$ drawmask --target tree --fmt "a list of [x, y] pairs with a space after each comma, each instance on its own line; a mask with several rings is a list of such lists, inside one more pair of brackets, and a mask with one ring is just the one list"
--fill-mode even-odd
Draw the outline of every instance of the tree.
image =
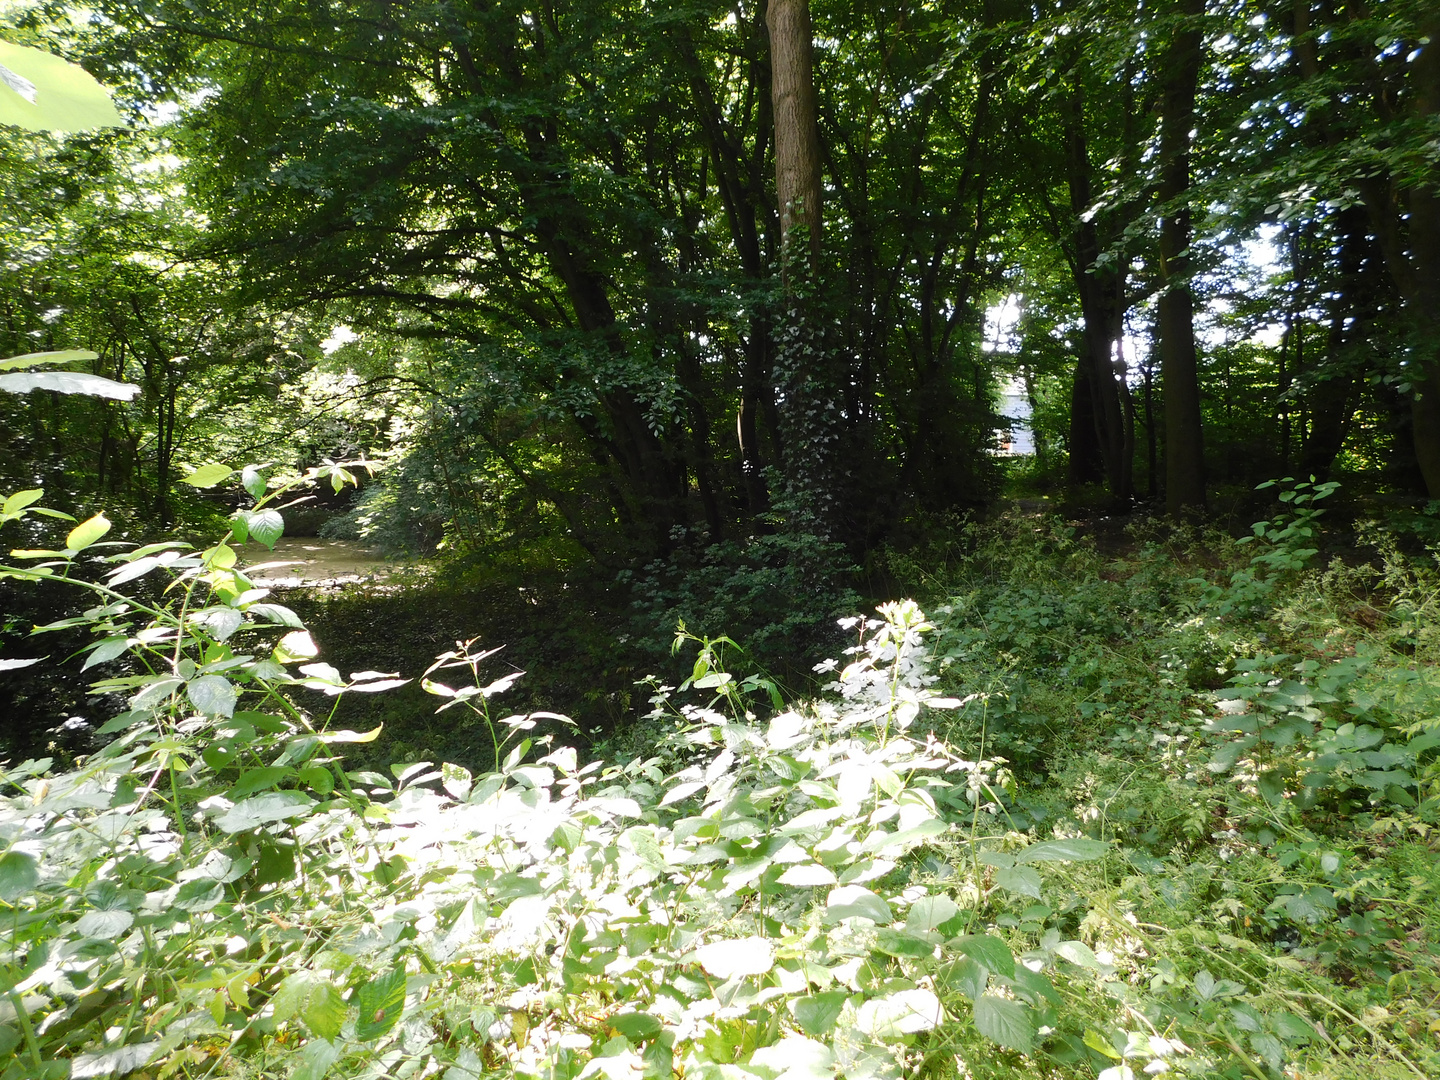
[[1198, 21], [1204, 14], [1205, 0], [1181, 0], [1170, 46], [1166, 53], [1159, 143], [1160, 179], [1158, 198], [1164, 213], [1160, 231], [1158, 259], [1163, 291], [1158, 300], [1157, 334], [1160, 346], [1165, 418], [1166, 508], [1173, 516], [1205, 504], [1204, 455], [1194, 327], [1194, 302], [1188, 278], [1192, 237], [1188, 202], [1190, 177], [1190, 144], [1202, 57], [1203, 31]]

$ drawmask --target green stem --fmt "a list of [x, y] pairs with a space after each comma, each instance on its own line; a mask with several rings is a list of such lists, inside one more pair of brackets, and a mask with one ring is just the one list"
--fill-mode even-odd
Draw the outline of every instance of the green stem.
[[0, 976], [0, 986], [11, 1004], [22, 1032], [23, 1037], [37, 1075], [43, 1071], [44, 1065], [34, 1028], [22, 1000], [7, 972]]

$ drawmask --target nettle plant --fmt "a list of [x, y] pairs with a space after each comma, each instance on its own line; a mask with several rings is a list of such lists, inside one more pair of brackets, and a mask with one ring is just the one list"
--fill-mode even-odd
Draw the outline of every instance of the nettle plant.
[[[297, 619], [238, 568], [237, 543], [280, 535], [279, 505], [305, 480], [347, 478], [334, 466], [284, 481], [240, 472], [254, 505], [238, 513], [228, 540], [198, 553], [170, 543], [105, 554], [103, 518], [77, 525], [61, 549], [19, 552], [7, 576], [65, 578], [97, 598], [79, 620], [97, 635], [84, 663], [130, 665], [96, 687], [129, 694], [129, 707], [101, 729], [112, 741], [68, 773], [31, 761], [0, 774], [0, 1051], [14, 1056], [3, 1077], [260, 1075], [478, 1078], [496, 1072], [553, 1080], [668, 1078], [676, 1072], [719, 1080], [917, 1076], [936, 1066], [978, 1072], [1051, 1070], [1121, 1080], [1145, 1069], [1211, 1076], [1238, 1051], [1275, 1068], [1306, 1029], [1250, 1007], [1245, 990], [1164, 959], [1123, 912], [1086, 906], [1113, 845], [1086, 836], [1029, 837], [1006, 816], [1013, 781], [1003, 760], [951, 747], [927, 727], [964, 702], [938, 696], [930, 669], [929, 622], [912, 602], [885, 606], [881, 618], [849, 623], [857, 638], [822, 699], [757, 724], [744, 706], [748, 695], [776, 693], [764, 679], [735, 679], [723, 670], [724, 641], [704, 641], [688, 690], [709, 700], [685, 705], [660, 688], [655, 705], [671, 730], [652, 756], [623, 765], [580, 764], [575, 751], [532, 744], [524, 716], [491, 722], [488, 702], [506, 688], [478, 678], [483, 649], [461, 642], [426, 674], [432, 692], [491, 726], [497, 767], [479, 775], [454, 765], [394, 764], [389, 774], [345, 771], [336, 747], [378, 736], [333, 730], [310, 707], [342, 693], [382, 689], [403, 679], [374, 671], [344, 677], [323, 662]], [[27, 491], [3, 504], [10, 519], [36, 512], [39, 494]], [[155, 601], [125, 595], [151, 576], [168, 580]], [[232, 474], [209, 466], [188, 479], [216, 485]]]

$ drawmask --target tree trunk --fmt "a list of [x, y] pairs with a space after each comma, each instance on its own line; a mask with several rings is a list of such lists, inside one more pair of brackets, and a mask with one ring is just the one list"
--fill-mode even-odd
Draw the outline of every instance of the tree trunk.
[[797, 228], [804, 228], [809, 242], [804, 264], [812, 275], [818, 268], [822, 228], [821, 178], [817, 104], [813, 74], [811, 28], [808, 0], [770, 0], [766, 17], [770, 40], [772, 95], [775, 135], [776, 190], [781, 226], [782, 267], [789, 287], [790, 267], [798, 254], [791, 250], [791, 238]]
[[1161, 276], [1165, 287], [1157, 303], [1164, 402], [1167, 513], [1174, 516], [1205, 505], [1204, 456], [1194, 328], [1194, 301], [1189, 282], [1191, 227], [1188, 203], [1191, 135], [1203, 48], [1202, 32], [1197, 20], [1204, 15], [1204, 0], [1180, 0], [1179, 11], [1187, 20], [1177, 31], [1167, 56], [1160, 140], [1161, 180], [1158, 198], [1164, 208], [1159, 247]]
[[[1072, 72], [1073, 86], [1065, 101], [1065, 138], [1067, 177], [1072, 212], [1074, 216], [1072, 269], [1084, 321], [1080, 365], [1086, 369], [1083, 384], [1078, 376], [1072, 401], [1079, 406], [1087, 389], [1095, 441], [1103, 464], [1105, 480], [1116, 503], [1127, 507], [1133, 497], [1133, 429], [1128, 422], [1128, 390], [1123, 371], [1117, 372], [1115, 353], [1126, 302], [1124, 258], [1102, 260], [1106, 248], [1091, 210], [1093, 175], [1085, 129], [1085, 95], [1078, 57]], [[1072, 415], [1072, 479], [1082, 475], [1076, 465], [1088, 467], [1090, 462], [1075, 459], [1076, 448], [1085, 445]], [[1129, 205], [1117, 211], [1128, 216], [1135, 210]]]

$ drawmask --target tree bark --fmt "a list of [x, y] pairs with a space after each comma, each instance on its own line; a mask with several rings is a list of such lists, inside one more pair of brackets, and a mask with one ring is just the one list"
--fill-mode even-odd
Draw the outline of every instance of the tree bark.
[[807, 233], [806, 267], [812, 274], [818, 269], [822, 227], [820, 156], [817, 103], [813, 73], [811, 27], [808, 0], [770, 0], [766, 17], [770, 40], [772, 95], [775, 135], [776, 189], [781, 225], [782, 270], [787, 276], [796, 253], [791, 250], [791, 239], [795, 229], [803, 227]]
[[1194, 301], [1189, 281], [1191, 230], [1189, 203], [1191, 135], [1203, 48], [1202, 32], [1197, 20], [1204, 15], [1205, 0], [1180, 0], [1179, 13], [1185, 20], [1177, 30], [1167, 55], [1160, 139], [1161, 178], [1159, 199], [1164, 209], [1159, 246], [1161, 278], [1165, 287], [1157, 303], [1164, 405], [1167, 514], [1177, 516], [1205, 505], [1204, 455], [1194, 327]]

